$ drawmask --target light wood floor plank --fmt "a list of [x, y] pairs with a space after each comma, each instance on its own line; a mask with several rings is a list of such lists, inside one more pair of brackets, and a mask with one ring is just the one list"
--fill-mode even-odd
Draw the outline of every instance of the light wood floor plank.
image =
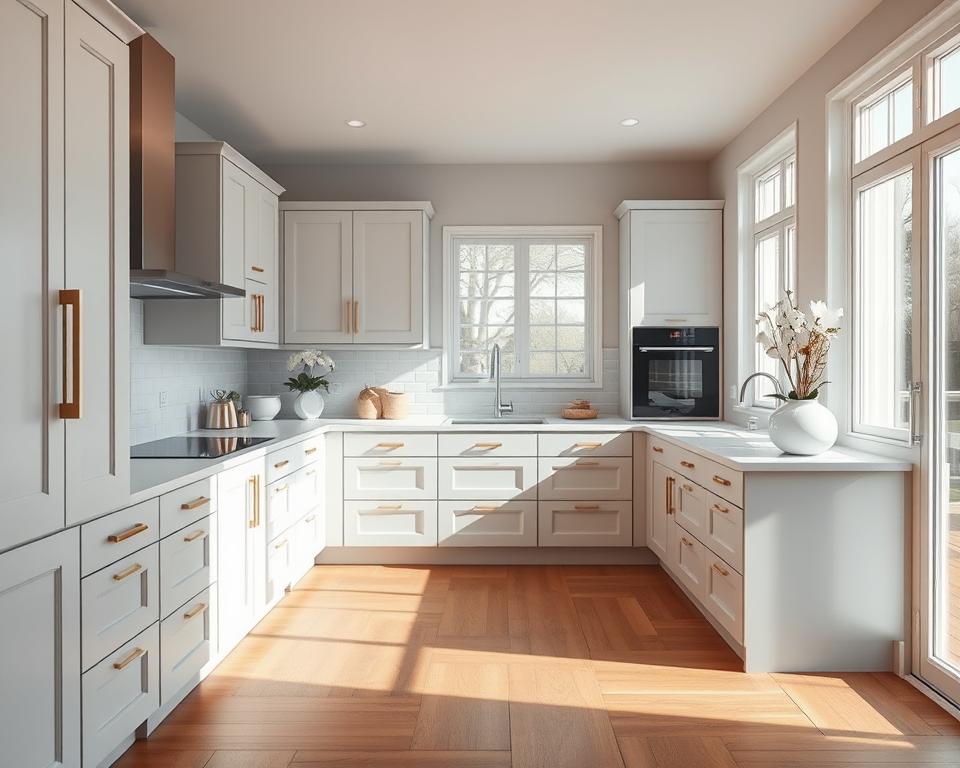
[[511, 768], [511, 757], [509, 751], [440, 751], [426, 752], [422, 751], [358, 752], [308, 752], [298, 752], [290, 768]]
[[288, 768], [294, 757], [294, 751], [238, 751], [229, 750], [215, 752], [205, 768]]
[[618, 740], [626, 768], [708, 768], [739, 768], [719, 737], [681, 736], [677, 737], [622, 738]]

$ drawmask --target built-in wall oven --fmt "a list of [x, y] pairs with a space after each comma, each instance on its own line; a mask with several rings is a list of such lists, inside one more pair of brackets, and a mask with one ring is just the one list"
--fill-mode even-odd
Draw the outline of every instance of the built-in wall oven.
[[632, 417], [638, 419], [718, 419], [720, 415], [720, 372], [719, 327], [635, 327], [632, 331]]

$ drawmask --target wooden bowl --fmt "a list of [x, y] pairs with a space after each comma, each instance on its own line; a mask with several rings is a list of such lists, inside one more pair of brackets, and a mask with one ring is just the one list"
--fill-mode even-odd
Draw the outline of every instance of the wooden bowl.
[[588, 409], [580, 407], [575, 408], [563, 408], [561, 414], [564, 419], [579, 420], [596, 419], [598, 416], [598, 410], [592, 408]]

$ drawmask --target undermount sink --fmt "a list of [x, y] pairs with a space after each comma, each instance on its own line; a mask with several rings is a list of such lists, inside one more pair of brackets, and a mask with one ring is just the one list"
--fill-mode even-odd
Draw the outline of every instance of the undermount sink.
[[462, 419], [451, 419], [449, 423], [452, 425], [537, 425], [546, 423], [544, 419], [540, 418], [517, 418], [503, 417], [501, 418], [484, 418]]

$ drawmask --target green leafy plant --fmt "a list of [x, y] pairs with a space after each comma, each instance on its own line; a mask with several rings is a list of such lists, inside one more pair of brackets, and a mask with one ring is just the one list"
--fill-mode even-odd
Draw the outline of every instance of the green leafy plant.
[[294, 353], [288, 360], [288, 369], [291, 373], [301, 366], [303, 371], [295, 377], [289, 378], [284, 384], [290, 391], [305, 392], [312, 391], [322, 388], [329, 393], [329, 383], [325, 376], [313, 376], [313, 369], [317, 366], [327, 367], [329, 373], [335, 369], [335, 363], [330, 357], [320, 350], [313, 349]]
[[313, 391], [322, 388], [329, 393], [329, 384], [325, 377], [312, 376], [309, 372], [303, 371], [298, 376], [289, 378], [284, 384], [289, 390], [301, 392]]

